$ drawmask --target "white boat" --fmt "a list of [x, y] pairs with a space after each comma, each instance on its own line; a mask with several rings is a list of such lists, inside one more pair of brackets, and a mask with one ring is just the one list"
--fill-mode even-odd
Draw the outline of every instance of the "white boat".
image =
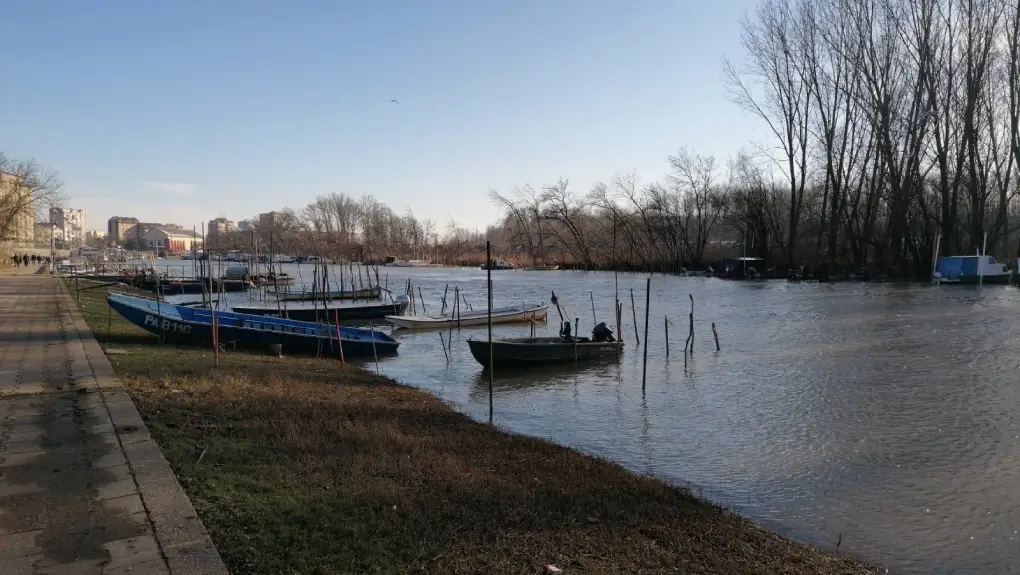
[[396, 260], [389, 264], [390, 266], [395, 267], [428, 267], [430, 264], [430, 262], [426, 260], [413, 259], [415, 260]]
[[1013, 272], [1006, 265], [996, 262], [993, 257], [984, 255], [974, 255], [972, 256], [952, 256], [942, 257], [938, 259], [936, 270], [933, 275], [933, 283], [940, 284], [944, 283], [953, 284], [1011, 284]]
[[[475, 310], [453, 314], [405, 316], [407, 315], [390, 315], [385, 318], [388, 322], [399, 328], [408, 329], [424, 329], [433, 328], [479, 326], [488, 325], [488, 310]], [[491, 315], [493, 324], [504, 323], [515, 323], [533, 321], [542, 321], [546, 319], [548, 306], [543, 304], [529, 305], [523, 305], [494, 308]]]

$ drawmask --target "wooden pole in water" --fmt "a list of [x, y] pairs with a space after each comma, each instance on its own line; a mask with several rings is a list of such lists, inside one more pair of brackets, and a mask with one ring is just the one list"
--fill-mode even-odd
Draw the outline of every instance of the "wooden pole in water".
[[[622, 321], [622, 306], [621, 302], [617, 299], [615, 305], [615, 315], [617, 331], [616, 330], [617, 336], [622, 343], [621, 325]], [[616, 347], [617, 351], [617, 359], [619, 359], [621, 351], [621, 346], [619, 343]]]
[[715, 342], [717, 352], [720, 351], [720, 347], [718, 337], [718, 335], [716, 330], [716, 326], [714, 322], [712, 322], [712, 330]]
[[590, 296], [591, 306], [593, 317], [593, 327], [598, 324], [595, 310], [594, 301], [593, 297], [593, 293], [594, 292], [590, 291]]
[[[489, 418], [490, 425], [493, 420], [493, 385], [494, 357], [492, 337], [492, 308], [491, 304], [492, 300], [491, 265], [487, 265], [487, 282], [488, 302], [487, 323], [489, 347], [488, 376]], [[486, 246], [486, 261], [491, 263], [491, 241], [487, 239]]]
[[689, 316], [689, 334], [686, 342], [685, 343], [685, 355], [688, 351], [693, 355], [694, 339], [694, 325], [693, 321], [694, 311], [694, 304], [693, 295], [689, 294], [691, 305], [691, 310]]
[[318, 315], [317, 311], [318, 309], [318, 265], [313, 266], [313, 285], [312, 290], [313, 308], [313, 312], [316, 318]]
[[579, 328], [578, 326], [579, 322], [579, 318], [575, 317], [573, 339], [573, 348], [575, 363], [578, 359], [577, 352], [577, 348]]
[[421, 300], [422, 310], [423, 314], [427, 314], [426, 304], [425, 304], [420, 287], [420, 286], [417, 287], [419, 298], [420, 302]]
[[458, 289], [455, 285], [455, 300], [453, 305], [451, 309], [451, 320], [449, 329], [448, 342], [448, 346], [452, 352], [452, 335], [453, 327], [455, 322], [459, 325], [459, 320], [457, 314], [459, 306], [458, 295]]
[[668, 359], [670, 351], [669, 342], [669, 335], [668, 331], [669, 325], [668, 316], [664, 316], [665, 340], [665, 349], [666, 353], [665, 354]]
[[442, 332], [440, 330], [439, 334], [441, 341], [441, 346], [444, 352], [444, 355], [446, 359], [447, 364], [451, 363], [450, 362], [449, 356], [446, 345], [446, 342], [444, 341]]
[[444, 292], [442, 298], [442, 306], [441, 310], [440, 315], [443, 315], [445, 313], [445, 309], [447, 304], [447, 295], [449, 284], [447, 283], [444, 289]]
[[377, 376], [380, 372], [378, 358], [377, 348], [376, 343], [376, 332], [373, 324], [370, 320], [369, 325], [371, 333], [372, 341], [373, 352], [376, 370]]
[[636, 342], [637, 345], [640, 345], [640, 338], [638, 332], [638, 326], [636, 318], [636, 307], [634, 295], [633, 288], [631, 288], [632, 312]]
[[339, 321], [339, 317], [338, 310], [334, 310], [335, 327], [338, 341], [338, 345], [339, 353], [341, 360], [342, 364], [345, 364], [344, 352], [342, 348], [342, 339], [340, 326]]
[[646, 385], [647, 364], [648, 348], [649, 313], [650, 311], [650, 283], [651, 279], [649, 276], [646, 280], [646, 303], [645, 334], [645, 345], [643, 351], [642, 389], [643, 393]]

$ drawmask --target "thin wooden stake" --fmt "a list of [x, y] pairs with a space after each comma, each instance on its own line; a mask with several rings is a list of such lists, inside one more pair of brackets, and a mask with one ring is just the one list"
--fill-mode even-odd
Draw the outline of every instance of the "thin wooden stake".
[[459, 295], [458, 287], [455, 286], [455, 295], [453, 305], [451, 308], [451, 319], [448, 338], [448, 347], [452, 352], [452, 334], [454, 323], [457, 323], [459, 329], [459, 321], [458, 317], [459, 307]]
[[711, 325], [714, 338], [716, 347], [716, 351], [719, 352], [720, 348], [718, 336], [715, 323], [713, 322]]
[[446, 345], [446, 342], [444, 341], [442, 332], [440, 330], [439, 334], [441, 341], [441, 346], [444, 352], [444, 356], [446, 357], [446, 361], [448, 365], [450, 361], [450, 360]]
[[593, 317], [593, 326], [597, 325], [597, 318], [596, 318], [594, 302], [593, 296], [593, 292], [590, 291], [590, 298]]
[[377, 348], [376, 343], [376, 332], [373, 324], [370, 320], [369, 324], [371, 333], [372, 341], [373, 352], [377, 376], [380, 372], [378, 358]]
[[575, 362], [578, 360], [577, 350], [578, 336], [578, 330], [579, 318], [575, 318], [574, 324], [573, 345], [573, 350]]
[[669, 329], [668, 331], [669, 325], [668, 316], [664, 316], [665, 338], [665, 348], [666, 352], [665, 354], [668, 359], [670, 351], [669, 340]]
[[631, 288], [632, 312], [636, 342], [637, 345], [640, 345], [640, 338], [638, 334], [638, 326], [636, 318], [636, 308], [634, 295], [633, 288]]
[[617, 298], [615, 305], [615, 315], [616, 323], [617, 331], [616, 329], [617, 337], [621, 340], [616, 347], [616, 353], [618, 361], [621, 353], [622, 343], [621, 325], [622, 321], [622, 304]]
[[694, 324], [693, 320], [694, 312], [694, 304], [693, 295], [689, 294], [691, 305], [691, 310], [689, 316], [689, 334], [686, 342], [685, 343], [685, 354], [689, 352], [689, 353], [693, 354], [694, 340]]
[[417, 287], [419, 298], [421, 302], [422, 308], [422, 312], [423, 314], [427, 314], [426, 304], [425, 304], [420, 287], [420, 286]]
[[[487, 265], [488, 308], [487, 319], [489, 348], [488, 377], [489, 413], [489, 422], [492, 423], [493, 419], [493, 373], [494, 355], [492, 337], [492, 296], [491, 265]], [[486, 261], [491, 263], [491, 241], [487, 240], [486, 245]]]
[[[344, 352], [342, 348], [342, 339], [340, 326], [339, 321], [339, 317], [338, 310], [334, 310], [335, 320], [335, 327], [337, 335], [338, 341], [339, 354], [341, 359], [342, 365], [346, 363], [345, 361]], [[326, 316], [328, 320], [328, 312]]]
[[645, 334], [645, 345], [643, 351], [642, 389], [643, 393], [646, 385], [647, 366], [648, 348], [649, 313], [650, 311], [650, 283], [651, 279], [649, 276], [646, 280], [646, 301]]

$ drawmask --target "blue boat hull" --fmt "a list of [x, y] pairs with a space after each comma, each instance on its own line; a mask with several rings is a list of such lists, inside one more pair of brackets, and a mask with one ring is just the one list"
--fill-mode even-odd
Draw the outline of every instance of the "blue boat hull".
[[[218, 339], [221, 344], [245, 348], [264, 349], [272, 345], [280, 345], [285, 353], [309, 355], [333, 355], [340, 358], [336, 335], [327, 336], [296, 332], [299, 330], [285, 331], [286, 327], [259, 322], [265, 318], [240, 318], [235, 314], [224, 314], [221, 321], [218, 317]], [[189, 345], [209, 347], [213, 340], [212, 326], [209, 322], [193, 321], [163, 316], [152, 310], [141, 309], [116, 299], [108, 299], [109, 305], [131, 323], [151, 333], [163, 336], [166, 341]], [[387, 341], [357, 340], [344, 337], [341, 341], [344, 358], [364, 358], [395, 353], [399, 345], [397, 341]], [[348, 327], [341, 331], [349, 331]]]

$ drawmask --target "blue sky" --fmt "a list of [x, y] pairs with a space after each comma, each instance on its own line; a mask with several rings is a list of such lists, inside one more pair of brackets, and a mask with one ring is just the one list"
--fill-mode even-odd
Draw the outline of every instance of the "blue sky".
[[335, 191], [355, 196], [371, 193], [400, 213], [408, 209], [445, 227], [451, 217], [467, 228], [482, 228], [498, 216], [486, 193], [528, 183], [539, 186], [565, 176], [581, 191], [616, 174], [636, 170], [645, 182], [660, 178], [666, 169], [665, 157], [683, 145], [723, 160], [761, 133], [757, 122], [726, 99], [721, 58], [740, 58], [739, 17], [756, 6], [753, 0], [682, 1], [522, 0], [513, 2], [434, 0], [243, 2], [237, 0], [49, 1], [9, 3], [0, 19], [0, 64], [5, 82], [0, 94], [0, 150], [19, 158], [35, 158], [60, 172], [73, 207], [86, 209], [90, 228], [103, 229], [109, 216], [122, 215], [191, 226], [222, 214], [236, 220], [273, 209], [304, 206], [317, 195]]

